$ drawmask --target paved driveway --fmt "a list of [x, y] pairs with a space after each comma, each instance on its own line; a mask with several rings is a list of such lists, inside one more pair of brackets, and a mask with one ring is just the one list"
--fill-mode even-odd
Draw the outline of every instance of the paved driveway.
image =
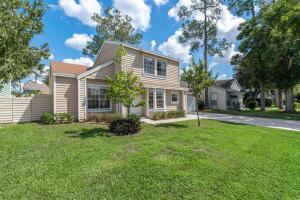
[[[223, 114], [209, 113], [204, 113], [200, 112], [200, 118], [211, 119], [221, 121], [236, 123], [253, 125], [281, 129], [297, 131], [300, 131], [300, 121], [288, 120], [273, 119], [257, 117], [242, 116], [234, 115]], [[193, 114], [189, 115], [185, 116], [187, 117], [171, 119], [154, 121], [155, 120], [147, 119], [142, 119], [143, 122], [150, 124], [157, 125], [155, 124], [171, 123], [188, 120], [197, 119], [197, 118], [196, 114]]]
[[[212, 119], [222, 121], [237, 123], [253, 125], [269, 127], [273, 128], [284, 129], [289, 130], [300, 131], [300, 121], [292, 120], [287, 120], [275, 119], [256, 117], [243, 116], [233, 115], [224, 114], [208, 113], [204, 113], [200, 113], [201, 118]], [[192, 115], [195, 116], [197, 115]]]

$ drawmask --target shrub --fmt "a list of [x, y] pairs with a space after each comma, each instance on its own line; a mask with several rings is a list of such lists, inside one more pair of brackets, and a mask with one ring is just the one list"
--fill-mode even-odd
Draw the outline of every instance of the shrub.
[[266, 107], [270, 107], [274, 104], [273, 103], [272, 99], [268, 98], [266, 98], [265, 101], [265, 105]]
[[73, 122], [75, 118], [73, 114], [69, 113], [58, 113], [56, 116], [56, 121], [60, 123], [71, 123]]
[[177, 111], [165, 111], [153, 112], [153, 114], [152, 119], [155, 120], [167, 119], [172, 118], [184, 117], [185, 116], [185, 112], [184, 110], [181, 110]]
[[205, 105], [204, 101], [200, 100], [197, 102], [198, 110], [203, 110], [205, 106]]
[[295, 104], [295, 108], [298, 110], [300, 110], [300, 103], [296, 102]]
[[236, 110], [240, 110], [240, 103], [238, 102], [233, 102], [233, 109]]
[[41, 117], [41, 122], [44, 124], [54, 124], [56, 121], [56, 115], [52, 113], [46, 112], [45, 112], [41, 114], [40, 119]]
[[258, 105], [257, 101], [253, 100], [250, 100], [247, 102], [247, 106], [250, 110], [254, 110]]
[[296, 101], [300, 103], [300, 93], [299, 93], [297, 94], [296, 95]]
[[87, 120], [89, 121], [93, 121], [99, 123], [109, 123], [114, 120], [122, 118], [122, 115], [120, 114], [104, 113], [97, 113], [89, 115]]
[[127, 135], [134, 134], [139, 132], [141, 128], [141, 122], [140, 117], [134, 114], [130, 114], [128, 118], [122, 118], [116, 119], [111, 122], [110, 121], [109, 128], [110, 132], [116, 135], [120, 135], [119, 136], [123, 135]]

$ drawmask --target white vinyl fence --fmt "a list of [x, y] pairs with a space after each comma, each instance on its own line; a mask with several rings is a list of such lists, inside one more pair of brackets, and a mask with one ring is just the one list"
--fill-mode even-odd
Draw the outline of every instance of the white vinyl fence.
[[0, 97], [0, 124], [3, 123], [15, 123], [24, 122], [39, 121], [40, 119], [40, 115], [44, 112], [52, 112], [53, 110], [53, 102], [52, 95], [48, 95], [38, 94], [39, 95], [35, 95], [32, 97]]

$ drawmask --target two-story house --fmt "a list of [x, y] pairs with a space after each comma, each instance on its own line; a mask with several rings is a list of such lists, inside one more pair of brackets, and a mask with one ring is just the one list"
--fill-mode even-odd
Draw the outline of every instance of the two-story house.
[[122, 44], [126, 50], [126, 55], [123, 56], [120, 64], [115, 63], [115, 57], [121, 43], [117, 42], [105, 41], [102, 47], [95, 62], [93, 67], [89, 67], [59, 62], [51, 62], [50, 83], [51, 92], [53, 95], [53, 109], [54, 113], [69, 112], [73, 114], [80, 121], [85, 120], [90, 113], [105, 112], [109, 112], [126, 114], [126, 108], [121, 105], [112, 103], [108, 97], [108, 92], [109, 86], [106, 80], [106, 76], [111, 76], [120, 71], [132, 71], [135, 75], [139, 76], [143, 83], [146, 90], [144, 94], [137, 98], [137, 102], [142, 99], [146, 101], [146, 105], [142, 107], [132, 108], [132, 112], [138, 115], [143, 116], [150, 117], [152, 113], [156, 111], [177, 110], [186, 110], [187, 101], [187, 87], [181, 87], [179, 73], [179, 61], [175, 59], [156, 53], [145, 50], [126, 44]]

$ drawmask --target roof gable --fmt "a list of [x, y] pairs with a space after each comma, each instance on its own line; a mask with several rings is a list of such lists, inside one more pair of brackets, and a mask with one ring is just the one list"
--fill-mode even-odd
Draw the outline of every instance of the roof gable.
[[78, 75], [83, 73], [87, 71], [88, 71], [89, 67], [81, 65], [65, 63], [64, 62], [60, 62], [52, 61], [51, 64], [51, 73], [54, 74], [67, 74]]
[[170, 60], [180, 63], [181, 62], [177, 59], [164, 55], [160, 53], [155, 52], [143, 49], [144, 48], [141, 48], [128, 44], [116, 41], [105, 41], [103, 45], [102, 44], [102, 48], [100, 49], [97, 58], [101, 53], [101, 52], [103, 49], [104, 44], [123, 45], [125, 47], [132, 49], [137, 50], [144, 53], [150, 54], [154, 56], [156, 56]]

